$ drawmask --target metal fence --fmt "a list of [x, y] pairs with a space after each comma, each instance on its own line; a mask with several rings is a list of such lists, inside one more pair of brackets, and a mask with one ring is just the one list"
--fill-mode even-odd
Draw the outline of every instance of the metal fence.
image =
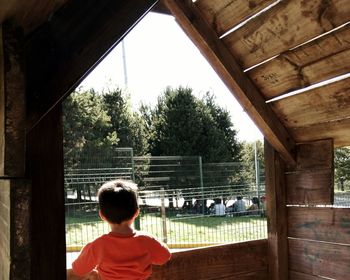
[[[113, 157], [112, 163], [105, 164], [106, 159], [100, 156], [93, 159], [85, 160], [84, 165], [65, 170], [66, 212], [66, 238], [68, 250], [76, 250], [88, 242], [109, 231], [108, 225], [100, 220], [98, 216], [98, 206], [96, 196], [96, 192], [100, 185], [106, 181], [118, 178], [130, 179], [136, 181], [139, 186], [139, 200], [141, 211], [140, 216], [135, 225], [137, 229], [151, 233], [166, 242], [172, 247], [180, 248], [200, 246], [267, 238], [267, 227], [263, 204], [264, 190], [264, 170], [260, 167], [256, 177], [249, 181], [242, 177], [244, 166], [235, 162], [217, 163], [203, 163], [201, 157], [133, 157], [131, 149], [120, 149], [118, 156]], [[334, 206], [345, 207], [350, 207], [350, 193], [342, 192], [336, 192]], [[246, 209], [236, 210], [233, 205], [239, 195], [245, 203]], [[216, 205], [225, 205], [225, 211], [216, 213]], [[248, 211], [254, 200], [257, 205], [253, 205], [252, 210]]]
[[[162, 189], [147, 191], [140, 191], [139, 200], [141, 210], [138, 222], [135, 226], [142, 230], [150, 233], [167, 243], [172, 247], [180, 248], [193, 247], [266, 238], [266, 220], [262, 204], [258, 209], [247, 211], [252, 204], [252, 198], [256, 196], [256, 191], [244, 191], [244, 189], [237, 189], [221, 188], [219, 192], [215, 187], [202, 189]], [[109, 231], [108, 225], [100, 220], [98, 216], [98, 205], [94, 196], [92, 201], [66, 204], [66, 236], [67, 246], [72, 250], [76, 249], [99, 236]], [[238, 212], [233, 209], [236, 196], [242, 196], [247, 210]], [[215, 204], [222, 204], [226, 206], [225, 212], [215, 213]]]

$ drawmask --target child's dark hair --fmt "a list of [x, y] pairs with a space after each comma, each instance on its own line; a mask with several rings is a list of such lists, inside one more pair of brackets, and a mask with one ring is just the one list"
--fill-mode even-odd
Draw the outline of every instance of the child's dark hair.
[[119, 224], [125, 221], [130, 220], [134, 216], [138, 209], [138, 204], [136, 190], [137, 192], [137, 186], [133, 182], [124, 180], [115, 180], [113, 181], [107, 182], [101, 186], [98, 192], [98, 197], [100, 210], [102, 214], [110, 223]]

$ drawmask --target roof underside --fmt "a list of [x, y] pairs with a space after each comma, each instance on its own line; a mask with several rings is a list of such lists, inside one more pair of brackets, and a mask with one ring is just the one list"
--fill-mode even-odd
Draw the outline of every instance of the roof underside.
[[[350, 67], [350, 0], [218, 0], [165, 0], [160, 3], [174, 15], [180, 25], [201, 51], [269, 141], [288, 163], [293, 163], [293, 150], [296, 143], [333, 137], [335, 146], [350, 146]], [[29, 0], [24, 2], [19, 0], [0, 0], [0, 22], [9, 19], [22, 27], [27, 38], [42, 24], [51, 20], [55, 12], [64, 4], [74, 0]], [[136, 7], [145, 1], [125, 1], [132, 4]], [[99, 1], [88, 1], [90, 6], [103, 4]], [[77, 12], [70, 16], [82, 16]], [[67, 24], [66, 34], [70, 31]], [[84, 5], [84, 1], [79, 2]]]
[[[341, 146], [350, 145], [350, 79], [347, 75], [350, 69], [350, 2], [346, 0], [332, 0], [328, 1], [316, 0], [294, 0], [290, 1], [262, 0], [224, 0], [218, 1], [208, 0], [186, 1], [165, 1], [175, 14], [181, 9], [196, 30], [200, 29], [199, 25], [206, 25], [208, 29], [212, 30], [214, 35], [210, 40], [218, 40], [215, 46], [208, 40], [208, 36], [201, 34], [213, 50], [220, 43], [229, 53], [243, 75], [250, 80], [256, 89], [255, 94], [261, 95], [267, 107], [271, 109], [296, 143], [328, 138], [333, 138], [335, 146]], [[245, 106], [243, 99], [237, 96], [249, 114], [250, 108]], [[184, 20], [178, 17], [179, 23], [184, 26]], [[225, 60], [219, 58], [221, 63], [225, 65]], [[237, 80], [237, 75], [231, 78]]]

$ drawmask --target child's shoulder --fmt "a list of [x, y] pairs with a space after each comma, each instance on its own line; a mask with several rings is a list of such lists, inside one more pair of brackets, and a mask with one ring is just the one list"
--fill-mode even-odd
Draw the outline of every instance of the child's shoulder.
[[134, 237], [138, 239], [148, 240], [157, 241], [157, 238], [151, 234], [146, 232], [140, 231], [135, 231], [135, 233]]

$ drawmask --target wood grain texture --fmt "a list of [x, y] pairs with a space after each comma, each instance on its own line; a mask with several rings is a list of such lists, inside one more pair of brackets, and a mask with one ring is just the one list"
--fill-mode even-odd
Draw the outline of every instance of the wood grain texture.
[[25, 170], [25, 128], [26, 106], [25, 75], [23, 49], [24, 39], [22, 31], [16, 27], [5, 23], [2, 27], [3, 31], [4, 72], [3, 76], [4, 82], [3, 88], [4, 110], [2, 113], [3, 124], [5, 129], [1, 135], [3, 144], [2, 148], [4, 153], [4, 163], [2, 175], [17, 177], [23, 177]]
[[307, 274], [294, 271], [290, 271], [289, 274], [289, 279], [292, 280], [329, 280], [329, 278]]
[[273, 59], [249, 71], [248, 74], [263, 94], [267, 100], [284, 94], [291, 91], [300, 89], [346, 73], [350, 72], [350, 24], [349, 24], [333, 32], [309, 43], [292, 50], [288, 51]]
[[92, 0], [76, 0], [69, 2], [61, 9], [54, 14], [51, 18], [26, 44], [26, 61], [28, 78], [27, 91], [28, 108], [27, 129], [32, 129], [45, 114], [73, 90], [85, 77], [113, 48], [154, 5], [156, 0], [129, 1], [125, 0], [120, 1], [108, 0], [104, 1]]
[[219, 37], [238, 24], [242, 21], [248, 18], [266, 7], [274, 2], [276, 2], [273, 0], [223, 0], [219, 1], [205, 0], [195, 1], [195, 4], [199, 9], [203, 15], [206, 20], [212, 27], [215, 30]]
[[350, 208], [322, 208], [300, 207], [288, 207], [288, 237], [307, 239], [319, 241], [324, 241], [336, 243], [341, 243], [350, 245]]
[[247, 242], [204, 248], [173, 253], [171, 260], [166, 265], [159, 267], [153, 266], [152, 280], [175, 279], [197, 280], [234, 279], [269, 279], [266, 277], [267, 267], [267, 240], [259, 240], [255, 241]]
[[270, 103], [273, 110], [285, 125], [286, 127], [291, 128], [308, 127], [320, 123], [325, 123], [349, 118], [350, 114], [350, 77], [339, 81], [292, 96]]
[[11, 225], [10, 227], [11, 231], [10, 235], [11, 241], [11, 251], [10, 255], [11, 257], [10, 280], [31, 280], [31, 240], [31, 233], [29, 229], [31, 228], [31, 194], [32, 192], [30, 180], [20, 179], [12, 179], [10, 182], [11, 204], [10, 210], [11, 212]]
[[68, 0], [28, 0], [24, 1], [18, 0], [0, 0], [0, 23], [9, 20], [14, 24], [23, 28], [25, 34], [27, 35], [34, 30], [39, 26], [48, 20], [51, 14], [62, 6]]
[[288, 172], [286, 172], [287, 204], [305, 204], [309, 205], [320, 204], [325, 204], [329, 205], [333, 203], [333, 186], [334, 170], [333, 139], [326, 139], [304, 143], [299, 143], [296, 147], [296, 165], [288, 168]]
[[2, 26], [0, 23], [0, 125], [0, 175], [4, 175], [5, 161], [5, 108], [5, 89], [4, 68], [4, 52], [2, 30]]
[[286, 279], [288, 276], [288, 261], [287, 257], [288, 251], [286, 219], [287, 221], [286, 196], [285, 171], [285, 166], [282, 160], [278, 154], [269, 143], [265, 139], [264, 143], [266, 190], [266, 209], [268, 225], [268, 252], [269, 274], [269, 279], [273, 280]]
[[203, 19], [195, 5], [190, 1], [177, 0], [173, 1], [166, 0], [165, 3], [171, 11], [186, 34], [191, 38], [194, 43], [211, 64], [215, 70], [231, 91], [245, 110], [262, 132], [268, 140], [281, 155], [285, 161], [294, 164], [293, 148], [295, 143], [286, 130], [275, 116], [271, 110], [266, 104], [260, 93], [248, 77], [242, 71], [235, 59], [223, 44], [215, 32]]
[[241, 66], [246, 69], [299, 45], [321, 34], [345, 23], [350, 20], [350, 3], [346, 0], [332, 0], [328, 1], [318, 0], [294, 0], [292, 1], [282, 1], [271, 9], [250, 21], [243, 27], [223, 38], [225, 44], [238, 60]]
[[315, 124], [310, 126], [305, 127], [295, 128], [289, 130], [293, 137], [297, 142], [304, 142], [311, 141], [317, 139], [323, 139], [332, 138], [334, 142], [334, 146], [337, 147], [350, 146], [350, 117], [345, 119], [324, 123]]
[[287, 194], [287, 204], [310, 205], [323, 204], [329, 205], [333, 204], [333, 174], [331, 170], [319, 170], [315, 171], [302, 171], [291, 173], [286, 174]]
[[330, 170], [333, 168], [334, 162], [333, 164], [334, 159], [333, 150], [333, 143], [332, 139], [324, 139], [322, 140], [318, 140], [310, 142], [301, 143], [297, 144], [296, 149], [297, 156], [296, 157], [296, 165], [293, 169], [293, 171], [314, 170], [323, 169]]
[[27, 162], [26, 166], [27, 176], [32, 182], [32, 204], [31, 214], [32, 214], [30, 231], [32, 236], [31, 247], [31, 279], [42, 280], [61, 280], [66, 278], [66, 260], [65, 231], [65, 208], [63, 162], [63, 131], [61, 106], [57, 105], [54, 109], [50, 111], [33, 130], [28, 133], [27, 138]]
[[331, 278], [329, 279], [345, 280], [349, 279], [350, 271], [350, 246], [330, 243], [325, 243], [313, 241], [309, 241], [300, 239], [289, 239], [289, 260], [290, 270], [312, 275], [316, 275]]

